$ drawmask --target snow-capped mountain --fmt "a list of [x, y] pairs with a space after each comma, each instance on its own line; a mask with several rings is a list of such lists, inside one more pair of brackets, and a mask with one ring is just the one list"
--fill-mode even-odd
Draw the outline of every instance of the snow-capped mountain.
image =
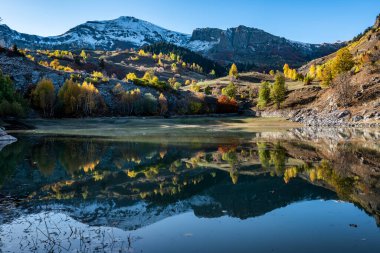
[[186, 44], [190, 40], [190, 35], [174, 32], [160, 27], [146, 21], [140, 20], [133, 17], [123, 17], [117, 19], [106, 21], [90, 21], [73, 28], [62, 35], [48, 37], [44, 37], [19, 33], [11, 29], [5, 25], [0, 25], [0, 46], [9, 47], [16, 43], [20, 48], [24, 48], [36, 49], [40, 48], [47, 49], [91, 49], [112, 50], [119, 49], [134, 48], [159, 42], [165, 42], [180, 45]]
[[210, 28], [195, 29], [192, 35], [171, 31], [148, 22], [132, 17], [123, 17], [107, 21], [90, 21], [73, 28], [63, 34], [58, 36], [44, 37], [19, 33], [4, 25], [0, 25], [0, 46], [7, 47], [17, 44], [19, 48], [40, 49], [62, 49], [77, 50], [86, 49], [109, 50], [136, 48], [160, 42], [166, 42], [190, 49], [222, 64], [228, 64], [233, 62], [248, 65], [257, 70], [270, 68], [279, 69], [286, 63], [296, 68], [309, 61], [332, 53], [344, 45], [343, 43], [327, 44], [311, 44], [291, 41], [268, 33], [259, 29], [242, 26], [225, 30]]

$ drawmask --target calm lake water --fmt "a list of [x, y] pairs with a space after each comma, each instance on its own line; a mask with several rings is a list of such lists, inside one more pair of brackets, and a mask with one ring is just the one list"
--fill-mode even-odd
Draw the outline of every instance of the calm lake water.
[[380, 131], [332, 129], [294, 129], [286, 131], [266, 133], [251, 133], [245, 137], [229, 134], [229, 138], [216, 138], [203, 142], [198, 138], [181, 141], [168, 141], [164, 136], [160, 142], [130, 142], [126, 140], [77, 137], [56, 137], [19, 134], [17, 142], [0, 147], [0, 252], [223, 252], [380, 252]]

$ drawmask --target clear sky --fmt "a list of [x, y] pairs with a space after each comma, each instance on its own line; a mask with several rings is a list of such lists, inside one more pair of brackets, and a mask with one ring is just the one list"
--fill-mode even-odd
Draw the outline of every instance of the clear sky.
[[205, 27], [215, 27], [224, 29], [240, 25], [244, 25], [261, 29], [276, 35], [282, 36], [292, 40], [311, 43], [332, 42], [339, 40], [348, 40], [373, 24], [376, 16], [380, 13], [380, 0], [374, 0], [190, 0], [186, 1], [182, 0], [0, 0], [0, 15], [3, 19], [3, 23], [20, 32], [46, 36], [62, 34], [69, 29], [86, 21], [93, 20], [105, 20], [117, 18], [121, 16], [133, 16], [153, 23], [172, 30], [190, 34], [194, 28]]

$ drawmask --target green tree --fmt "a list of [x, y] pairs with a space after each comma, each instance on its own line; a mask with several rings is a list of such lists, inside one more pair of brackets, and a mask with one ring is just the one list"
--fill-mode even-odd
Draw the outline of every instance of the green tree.
[[212, 87], [211, 87], [207, 85], [204, 89], [204, 93], [207, 95], [211, 95], [212, 93]]
[[237, 67], [235, 63], [233, 63], [231, 67], [229, 72], [229, 76], [232, 77], [238, 78], [238, 71]]
[[32, 93], [32, 100], [35, 107], [42, 110], [44, 115], [44, 117], [49, 117], [54, 115], [54, 106], [56, 98], [56, 96], [54, 86], [52, 80], [43, 78], [41, 81], [39, 81], [35, 89]]
[[270, 94], [271, 99], [276, 103], [278, 109], [279, 107], [280, 109], [280, 105], [285, 99], [287, 90], [285, 84], [285, 78], [283, 75], [279, 74], [277, 74], [275, 78], [275, 81], [272, 87]]
[[262, 82], [260, 86], [258, 97], [258, 108], [263, 108], [267, 105], [270, 100], [270, 86], [269, 82], [265, 81], [267, 82]]
[[4, 76], [1, 70], [0, 71], [0, 116], [3, 117], [10, 116], [14, 116], [19, 117], [24, 116], [25, 112], [26, 104], [25, 100], [17, 93], [9, 76]]
[[227, 87], [223, 88], [222, 90], [222, 94], [228, 96], [230, 98], [235, 98], [237, 93], [237, 89], [236, 85], [232, 82], [230, 82]]

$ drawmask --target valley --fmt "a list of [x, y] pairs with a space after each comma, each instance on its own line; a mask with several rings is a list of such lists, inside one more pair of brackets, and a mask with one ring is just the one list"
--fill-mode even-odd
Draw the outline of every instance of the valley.
[[0, 252], [151, 252], [155, 253], [182, 252], [238, 253], [263, 252], [342, 252], [349, 253], [380, 252], [380, 15], [374, 12], [375, 1], [331, 1], [327, 2], [253, 1], [138, 1], [96, 0], [88, 2], [5, 0], [0, 4]]

